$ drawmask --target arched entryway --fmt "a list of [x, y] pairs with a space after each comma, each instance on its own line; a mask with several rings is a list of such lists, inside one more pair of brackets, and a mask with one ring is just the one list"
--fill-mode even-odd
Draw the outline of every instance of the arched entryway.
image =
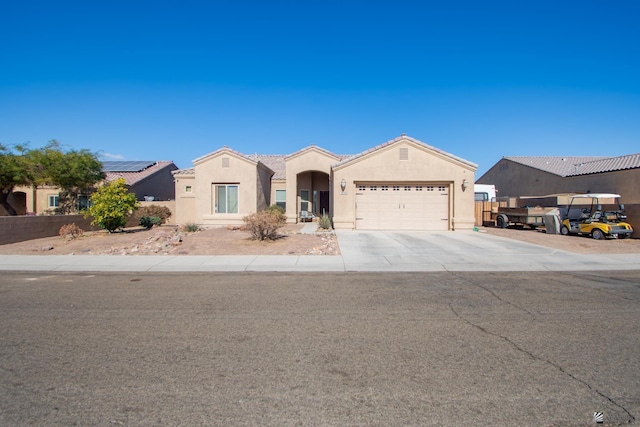
[[330, 177], [332, 165], [340, 161], [339, 157], [327, 151], [315, 146], [311, 146], [289, 156], [285, 159], [286, 171], [286, 213], [288, 222], [299, 222], [301, 211], [306, 211], [316, 216], [326, 214], [331, 217], [333, 213], [333, 204], [331, 195]]
[[329, 191], [330, 187], [328, 174], [320, 171], [307, 171], [296, 174], [296, 181], [297, 207], [297, 215], [299, 218], [301, 212], [305, 211], [313, 214], [317, 217], [325, 214], [330, 216], [330, 200]]

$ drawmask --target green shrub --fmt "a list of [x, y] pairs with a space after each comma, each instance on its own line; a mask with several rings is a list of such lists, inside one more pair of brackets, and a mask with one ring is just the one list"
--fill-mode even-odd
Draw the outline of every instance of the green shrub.
[[144, 216], [139, 218], [139, 224], [147, 229], [151, 229], [154, 225], [158, 226], [162, 224], [162, 220], [160, 217], [154, 216]]
[[147, 206], [140, 207], [136, 212], [136, 218], [140, 219], [143, 217], [155, 217], [160, 218], [162, 224], [166, 223], [166, 220], [171, 217], [172, 213], [169, 207], [152, 204]]
[[132, 211], [138, 210], [139, 204], [135, 195], [129, 192], [124, 178], [119, 178], [98, 188], [96, 192], [90, 197], [91, 204], [84, 213], [85, 218], [93, 216], [92, 225], [97, 225], [111, 233], [116, 230], [125, 227], [128, 218]]
[[185, 232], [195, 232], [199, 231], [200, 228], [198, 224], [192, 223], [185, 223], [182, 227]]
[[254, 213], [244, 217], [243, 220], [244, 221], [246, 230], [250, 232], [253, 240], [275, 240], [277, 237], [277, 231], [286, 224], [286, 216], [281, 208], [274, 205], [260, 212]]
[[328, 230], [332, 228], [332, 224], [331, 219], [328, 215], [324, 214], [319, 218], [318, 222], [318, 226], [323, 229]]

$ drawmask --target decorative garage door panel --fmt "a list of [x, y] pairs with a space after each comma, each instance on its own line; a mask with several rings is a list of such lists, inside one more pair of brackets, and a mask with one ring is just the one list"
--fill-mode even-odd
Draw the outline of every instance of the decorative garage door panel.
[[419, 184], [400, 184], [378, 183], [376, 184], [361, 184], [356, 186], [356, 229], [369, 230], [448, 230], [449, 222], [448, 214], [449, 210], [449, 185]]

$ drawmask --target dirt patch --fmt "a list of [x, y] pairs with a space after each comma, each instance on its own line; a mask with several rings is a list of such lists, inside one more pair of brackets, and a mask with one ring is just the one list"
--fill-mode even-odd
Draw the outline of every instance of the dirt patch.
[[83, 255], [336, 255], [340, 254], [335, 234], [331, 233], [301, 234], [302, 225], [292, 224], [282, 229], [279, 238], [274, 241], [252, 241], [248, 232], [224, 228], [212, 228], [191, 233], [179, 231], [175, 226], [163, 226], [146, 230], [140, 227], [130, 228], [122, 232], [110, 233], [102, 231], [88, 232], [73, 240], [68, 240], [58, 236], [2, 245], [0, 245], [0, 254], [29, 255], [66, 255], [70, 254]]
[[513, 228], [506, 228], [480, 227], [480, 231], [494, 235], [549, 247], [556, 249], [577, 253], [592, 254], [602, 253], [605, 254], [617, 254], [640, 253], [640, 239], [616, 239], [596, 240], [587, 236], [565, 236], [545, 233], [543, 229]]

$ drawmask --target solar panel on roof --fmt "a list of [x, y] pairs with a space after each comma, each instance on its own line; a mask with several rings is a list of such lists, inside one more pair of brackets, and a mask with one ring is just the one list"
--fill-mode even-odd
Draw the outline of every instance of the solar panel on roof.
[[105, 172], [138, 172], [146, 169], [156, 163], [155, 161], [102, 161], [103, 168], [101, 169]]

